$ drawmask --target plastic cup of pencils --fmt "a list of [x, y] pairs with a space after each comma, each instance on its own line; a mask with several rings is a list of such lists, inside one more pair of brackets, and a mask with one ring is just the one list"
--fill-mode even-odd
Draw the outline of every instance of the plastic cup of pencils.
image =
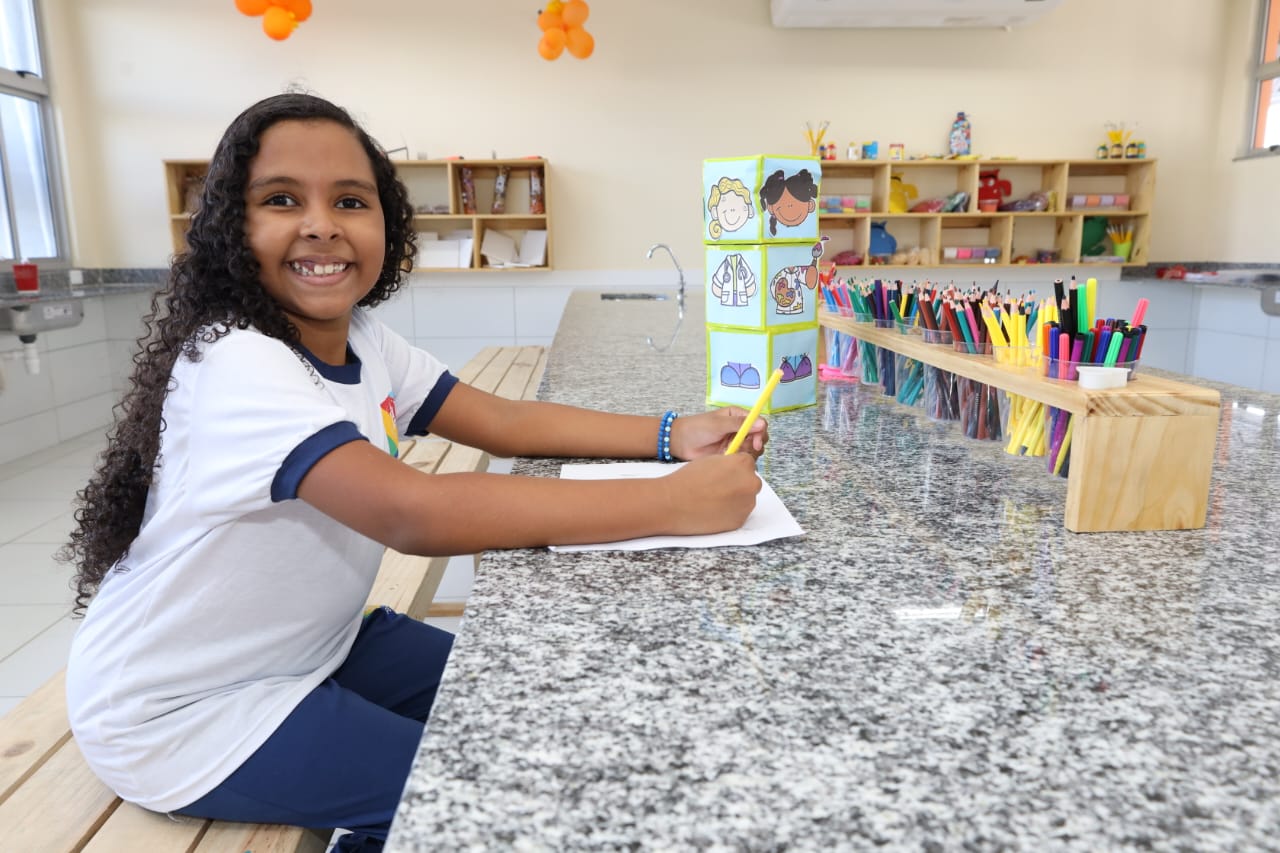
[[952, 333], [948, 330], [923, 328], [921, 331], [923, 341], [930, 344], [949, 345], [953, 343]]
[[897, 388], [895, 366], [895, 353], [889, 349], [878, 348], [880, 383], [885, 396], [895, 397]]
[[1040, 402], [1024, 396], [1008, 394], [1000, 390], [1001, 395], [1007, 398], [1007, 402], [1001, 401], [1002, 415], [1008, 410], [1004, 425], [1006, 439], [1005, 452], [1010, 455], [1039, 457], [1045, 455], [1046, 449], [1044, 405]]
[[924, 363], [914, 358], [900, 354], [894, 353], [894, 376], [896, 384], [896, 390], [895, 397], [899, 403], [908, 406], [919, 406], [923, 404], [924, 377]]
[[860, 378], [862, 383], [868, 385], [880, 385], [879, 356], [877, 347], [873, 344], [863, 341], [857, 341], [858, 361], [860, 368]]
[[953, 333], [953, 348], [957, 353], [982, 356], [992, 356], [992, 346], [989, 341], [983, 342], [972, 342], [964, 338], [955, 338]]
[[1065, 410], [1044, 406], [1045, 422], [1044, 426], [1046, 470], [1049, 474], [1066, 478], [1069, 474], [1070, 448], [1074, 430], [1073, 414]]
[[884, 329], [894, 328], [895, 323], [893, 319], [888, 317], [877, 317], [874, 321], [875, 328], [886, 328]]
[[908, 320], [896, 319], [896, 327], [899, 333], [903, 335], [918, 335], [922, 332], [922, 327], [916, 325], [914, 319]]
[[1113, 255], [1120, 258], [1125, 262], [1129, 260], [1132, 248], [1132, 239], [1127, 241], [1113, 242]]
[[[1000, 440], [1003, 435], [1004, 424], [1007, 419], [1007, 411], [1002, 415], [1000, 407], [1002, 397], [995, 386], [988, 385], [966, 377], [956, 376], [959, 419], [962, 431], [967, 438], [978, 440]], [[1007, 407], [1008, 398], [1006, 394], [1003, 399]]]
[[956, 421], [960, 418], [959, 406], [958, 379], [954, 373], [926, 364], [924, 370], [924, 407], [926, 416], [932, 421]]
[[[1093, 362], [1082, 362], [1060, 359], [1047, 358], [1043, 360], [1042, 373], [1046, 378], [1076, 382], [1080, 380], [1080, 372], [1079, 368], [1104, 367]], [[1138, 362], [1134, 361], [1118, 362], [1110, 367], [1127, 369], [1127, 381], [1134, 381]], [[1084, 387], [1089, 387], [1083, 383]]]
[[860, 312], [855, 311], [853, 314], [854, 321], [858, 323], [865, 323], [869, 324], [874, 322], [874, 315], [870, 313]]
[[1039, 353], [1037, 348], [1029, 346], [994, 345], [991, 350], [996, 363], [1010, 367], [1030, 367], [1039, 363]]

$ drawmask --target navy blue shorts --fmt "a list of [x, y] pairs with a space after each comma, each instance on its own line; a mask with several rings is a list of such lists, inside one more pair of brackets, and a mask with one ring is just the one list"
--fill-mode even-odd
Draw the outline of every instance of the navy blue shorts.
[[403, 790], [453, 642], [452, 634], [382, 607], [367, 615], [349, 655], [340, 668], [308, 695], [254, 754], [214, 791], [175, 813], [229, 821], [288, 824], [321, 829], [346, 828], [353, 833], [340, 839], [337, 850], [380, 850]]

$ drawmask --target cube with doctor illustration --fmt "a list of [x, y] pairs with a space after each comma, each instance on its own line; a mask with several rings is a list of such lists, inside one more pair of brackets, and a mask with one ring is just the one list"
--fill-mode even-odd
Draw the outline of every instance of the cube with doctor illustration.
[[703, 241], [708, 244], [812, 241], [818, 237], [818, 190], [821, 177], [821, 165], [817, 158], [760, 155], [750, 157], [707, 159], [703, 167]]
[[717, 246], [705, 246], [704, 288], [707, 324], [760, 329], [816, 322], [819, 278], [818, 261], [822, 253], [821, 240], [814, 243]]

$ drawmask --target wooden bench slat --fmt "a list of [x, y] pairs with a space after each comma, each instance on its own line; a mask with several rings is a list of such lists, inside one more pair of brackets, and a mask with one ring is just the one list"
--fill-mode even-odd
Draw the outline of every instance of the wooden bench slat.
[[62, 746], [69, 740], [70, 734], [65, 699], [65, 671], [61, 671], [0, 719], [0, 804], [4, 803], [18, 787]]
[[519, 348], [511, 347], [503, 347], [499, 351], [469, 384], [480, 390], [492, 393], [497, 389], [516, 357]]
[[401, 461], [427, 473], [432, 473], [449, 450], [449, 442], [443, 440], [419, 439], [414, 441], [400, 455]]
[[177, 816], [173, 817], [152, 812], [132, 804], [122, 802], [80, 853], [137, 853], [141, 849], [179, 853], [189, 853], [194, 850], [211, 824], [210, 820]]
[[529, 381], [520, 399], [532, 400], [536, 399], [540, 388], [542, 378], [547, 364], [548, 352], [547, 347], [537, 347], [538, 355], [533, 369], [530, 373]]
[[295, 827], [213, 821], [192, 853], [297, 853], [324, 853], [331, 833]]
[[479, 353], [466, 363], [456, 374], [459, 380], [472, 385], [475, 379], [499, 353], [504, 348], [496, 346], [489, 346], [481, 349]]
[[0, 826], [5, 828], [4, 849], [19, 851], [62, 851], [79, 850], [107, 819], [120, 801], [90, 770], [74, 741], [68, 740], [0, 805]]

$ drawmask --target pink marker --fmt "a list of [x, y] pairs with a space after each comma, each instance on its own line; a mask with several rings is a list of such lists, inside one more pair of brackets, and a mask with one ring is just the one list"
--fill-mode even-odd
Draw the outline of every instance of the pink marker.
[[1140, 298], [1137, 303], [1131, 324], [1131, 327], [1139, 327], [1143, 322], [1149, 302], [1148, 298]]

